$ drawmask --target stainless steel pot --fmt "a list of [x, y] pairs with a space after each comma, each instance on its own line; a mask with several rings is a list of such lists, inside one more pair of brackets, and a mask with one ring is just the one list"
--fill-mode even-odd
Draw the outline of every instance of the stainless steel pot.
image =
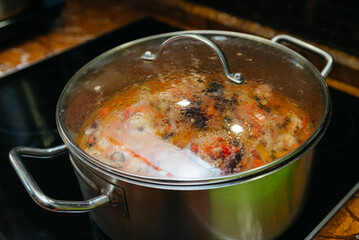
[[[323, 135], [330, 120], [330, 97], [324, 78], [328, 75], [333, 63], [332, 57], [324, 51], [290, 36], [280, 35], [270, 40], [239, 33], [216, 31], [189, 31], [157, 35], [137, 40], [120, 46], [103, 54], [86, 65], [73, 77], [65, 88], [60, 98], [57, 110], [57, 124], [65, 145], [47, 149], [39, 149], [20, 147], [13, 149], [10, 153], [10, 160], [32, 198], [42, 207], [51, 211], [66, 212], [78, 212], [91, 211], [90, 216], [94, 221], [110, 238], [117, 239], [271, 239], [280, 235], [296, 218], [305, 202], [306, 190], [310, 177], [314, 148]], [[102, 103], [120, 89], [134, 81], [141, 81], [153, 72], [158, 73], [171, 67], [184, 69], [190, 68], [193, 62], [204, 71], [218, 71], [222, 69], [231, 81], [243, 81], [242, 77], [258, 79], [262, 82], [269, 82], [292, 98], [296, 99], [310, 115], [316, 129], [310, 138], [295, 151], [271, 163], [249, 171], [214, 178], [194, 179], [171, 179], [141, 176], [121, 171], [96, 160], [79, 148], [75, 142], [80, 126], [97, 105]], [[85, 201], [66, 201], [51, 199], [40, 190], [23, 164], [20, 156], [52, 156], [67, 150], [79, 181]], [[321, 73], [309, 62], [297, 53], [277, 42], [285, 41], [320, 55], [326, 60], [326, 65]], [[216, 55], [217, 63], [208, 62], [212, 55], [203, 57], [203, 47], [212, 49]], [[143, 59], [158, 57], [157, 62], [151, 64]], [[238, 62], [238, 55], [246, 55], [245, 61]], [[186, 44], [178, 44], [184, 39]], [[192, 61], [193, 56], [201, 56]]]

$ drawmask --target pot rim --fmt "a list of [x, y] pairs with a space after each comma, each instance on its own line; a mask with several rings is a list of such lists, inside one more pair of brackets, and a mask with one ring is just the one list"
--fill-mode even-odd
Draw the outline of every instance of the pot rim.
[[[287, 163], [294, 161], [314, 147], [324, 134], [329, 123], [331, 112], [331, 101], [328, 87], [325, 80], [316, 67], [301, 55], [293, 50], [283, 45], [255, 35], [229, 31], [211, 30], [194, 30], [190, 31], [179, 31], [153, 35], [135, 40], [122, 44], [103, 53], [90, 61], [82, 67], [73, 75], [64, 88], [57, 103], [56, 114], [56, 122], [60, 136], [70, 151], [82, 161], [90, 162], [93, 167], [102, 169], [112, 174], [131, 179], [151, 183], [157, 183], [169, 185], [202, 185], [230, 181], [243, 178], [256, 177], [262, 173], [266, 174], [269, 171], [273, 171]], [[79, 147], [66, 130], [60, 116], [61, 114], [61, 107], [63, 102], [65, 90], [70, 87], [80, 74], [87, 71], [92, 66], [116, 52], [120, 51], [134, 45], [158, 38], [163, 38], [181, 34], [190, 34], [203, 34], [227, 36], [233, 37], [242, 38], [265, 44], [270, 47], [277, 48], [285, 52], [290, 57], [298, 59], [304, 63], [315, 76], [323, 93], [324, 109], [322, 117], [317, 127], [313, 133], [303, 144], [293, 151], [286, 155], [260, 167], [246, 171], [217, 177], [212, 177], [196, 179], [165, 178], [146, 176], [130, 173], [114, 168], [99, 161], [87, 154], [83, 149]]]

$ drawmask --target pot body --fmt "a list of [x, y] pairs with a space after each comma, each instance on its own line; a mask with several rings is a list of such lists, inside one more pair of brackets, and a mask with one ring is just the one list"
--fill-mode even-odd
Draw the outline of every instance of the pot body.
[[104, 193], [110, 197], [111, 203], [96, 209], [90, 213], [92, 219], [101, 230], [112, 239], [273, 239], [282, 233], [293, 222], [300, 212], [305, 200], [306, 187], [308, 184], [313, 153], [313, 149], [305, 154], [275, 170], [249, 179], [236, 180], [229, 182], [198, 186], [174, 186], [154, 184], [131, 180], [110, 174], [71, 154], [70, 157], [79, 181], [84, 197], [89, 198]]

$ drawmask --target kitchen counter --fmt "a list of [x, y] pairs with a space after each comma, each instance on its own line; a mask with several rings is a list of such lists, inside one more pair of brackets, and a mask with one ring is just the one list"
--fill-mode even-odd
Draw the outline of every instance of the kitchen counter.
[[328, 215], [318, 226], [313, 232], [313, 240], [339, 239], [359, 239], [359, 189], [359, 182], [343, 199]]
[[96, 1], [94, 0], [89, 1], [81, 0], [66, 0], [65, 5], [59, 17], [54, 22], [48, 31], [31, 35], [27, 35], [22, 38], [18, 37], [13, 41], [3, 43], [0, 49], [0, 77], [4, 76], [33, 64], [88, 41], [144, 17], [140, 12], [132, 10], [115, 0]]

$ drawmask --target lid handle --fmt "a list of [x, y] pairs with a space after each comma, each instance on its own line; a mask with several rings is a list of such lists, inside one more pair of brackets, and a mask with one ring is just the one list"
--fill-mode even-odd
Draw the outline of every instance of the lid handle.
[[221, 61], [224, 69], [225, 74], [229, 79], [235, 83], [239, 84], [243, 83], [245, 79], [243, 75], [240, 73], [233, 73], [230, 71], [228, 62], [223, 52], [217, 44], [205, 37], [200, 35], [192, 34], [184, 34], [180, 35], [174, 36], [166, 40], [162, 43], [157, 51], [157, 53], [152, 53], [151, 51], [147, 51], [143, 54], [141, 56], [142, 59], [151, 61], [156, 60], [158, 56], [166, 45], [176, 40], [188, 38], [194, 39], [199, 41], [207, 45], [208, 46], [217, 54]]

